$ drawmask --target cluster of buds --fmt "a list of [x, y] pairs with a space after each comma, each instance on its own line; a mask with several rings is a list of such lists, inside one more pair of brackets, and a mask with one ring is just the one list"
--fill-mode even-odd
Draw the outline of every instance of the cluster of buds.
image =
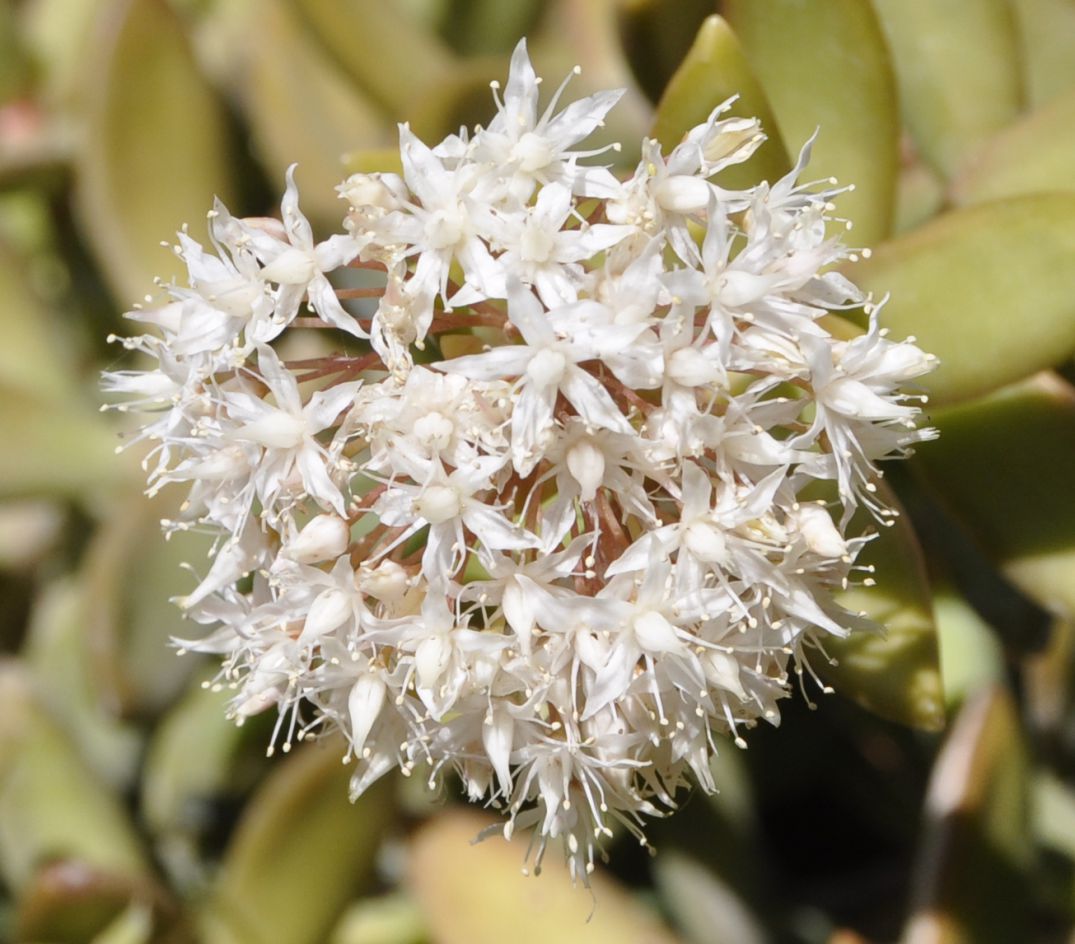
[[[720, 186], [721, 169], [748, 159], [764, 138], [756, 120], [728, 117], [726, 102], [667, 155], [647, 139], [635, 174], [622, 180], [580, 148], [620, 95], [608, 92], [538, 110], [539, 81], [520, 42], [491, 123], [429, 147], [401, 126], [402, 174], [355, 175], [338, 188], [348, 207], [343, 232], [316, 243], [289, 172], [280, 221], [235, 218], [219, 203], [210, 215], [211, 250], [182, 233], [176, 251], [189, 270], [188, 285], [167, 285], [168, 303], [130, 314], [153, 330], [123, 343], [155, 360], [153, 369], [107, 373], [106, 387], [153, 416], [131, 440], [145, 442], [151, 493], [173, 482], [190, 486], [180, 514], [166, 529], [210, 529], [219, 537], [198, 585], [180, 603], [190, 618], [212, 629], [186, 648], [220, 654], [236, 720], [271, 708], [279, 712], [274, 745], [339, 729], [348, 740], [354, 796], [394, 767], [438, 782], [454, 770], [469, 797], [503, 811], [506, 829], [535, 827], [530, 856], [538, 867], [550, 839], [561, 840], [573, 875], [585, 878], [616, 821], [643, 840], [642, 817], [668, 811], [687, 779], [712, 791], [711, 759], [759, 720], [778, 721], [778, 701], [824, 641], [870, 625], [838, 604], [836, 595], [861, 573], [854, 560], [868, 537], [847, 532], [860, 504], [882, 522], [892, 514], [877, 497], [875, 460], [897, 456], [928, 435], [902, 385], [931, 369], [932, 359], [912, 343], [887, 340], [870, 301], [832, 267], [850, 254], [832, 235], [833, 184], [799, 184], [809, 147], [787, 177], [740, 191]], [[288, 361], [286, 351], [315, 329], [337, 352]], [[830, 333], [833, 310], [866, 308], [869, 330]]]

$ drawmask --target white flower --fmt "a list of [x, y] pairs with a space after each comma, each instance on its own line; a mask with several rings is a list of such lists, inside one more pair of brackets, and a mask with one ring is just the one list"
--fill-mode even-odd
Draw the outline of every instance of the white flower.
[[[198, 527], [220, 535], [211, 562], [182, 605], [209, 634], [184, 646], [221, 655], [236, 719], [275, 707], [274, 745], [339, 729], [349, 741], [353, 797], [395, 767], [437, 781], [454, 769], [471, 799], [500, 806], [511, 830], [533, 827], [532, 865], [539, 868], [549, 841], [561, 842], [573, 876], [586, 880], [615, 819], [644, 843], [644, 818], [671, 810], [682, 785], [716, 788], [709, 764], [726, 738], [743, 747], [747, 728], [779, 719], [779, 700], [828, 638], [868, 628], [867, 620], [840, 607], [836, 593], [857, 577], [855, 558], [868, 539], [848, 530], [858, 507], [885, 521], [876, 464], [933, 435], [918, 427], [920, 398], [903, 390], [934, 365], [912, 340], [891, 342], [879, 324], [878, 306], [831, 268], [848, 254], [828, 230], [834, 192], [799, 184], [810, 146], [785, 178], [736, 192], [710, 179], [724, 166], [747, 159], [762, 138], [756, 122], [714, 112], [665, 157], [651, 140], [634, 175], [624, 182], [576, 148], [602, 121], [620, 93], [604, 92], [557, 110], [560, 93], [539, 113], [537, 78], [521, 42], [490, 125], [429, 147], [401, 127], [403, 175], [355, 175], [339, 189], [349, 203], [343, 233], [315, 242], [289, 170], [280, 221], [236, 219], [216, 207], [211, 251], [180, 235], [190, 286], [169, 286], [164, 306], [134, 314], [151, 332], [123, 343], [151, 361], [150, 370], [110, 372], [105, 387], [153, 416], [130, 440], [147, 443], [150, 492], [174, 483], [190, 487], [175, 529]], [[344, 307], [328, 276], [344, 265], [384, 276], [368, 333]], [[327, 325], [350, 332], [349, 352], [284, 361], [291, 334]], [[854, 305], [871, 310], [870, 330], [850, 341], [831, 336], [824, 318]], [[319, 318], [296, 317], [305, 302]]]

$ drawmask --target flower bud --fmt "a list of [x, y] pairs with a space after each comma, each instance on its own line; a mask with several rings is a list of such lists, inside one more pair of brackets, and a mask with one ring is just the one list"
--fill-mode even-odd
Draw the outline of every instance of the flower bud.
[[384, 560], [372, 571], [357, 571], [355, 581], [358, 589], [381, 602], [390, 603], [399, 601], [405, 596], [410, 586], [410, 579], [402, 566], [392, 560]]
[[350, 543], [350, 530], [346, 522], [337, 515], [324, 514], [314, 517], [297, 536], [287, 543], [282, 552], [287, 557], [299, 563], [312, 564], [337, 558], [346, 551]]
[[808, 548], [823, 557], [838, 559], [847, 555], [847, 544], [835, 526], [828, 512], [820, 505], [812, 504], [800, 506], [796, 516], [800, 532]]

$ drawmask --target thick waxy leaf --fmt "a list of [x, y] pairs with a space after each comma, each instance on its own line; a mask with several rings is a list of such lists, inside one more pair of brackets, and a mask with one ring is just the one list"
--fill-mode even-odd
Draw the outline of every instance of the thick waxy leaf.
[[97, 604], [96, 598], [87, 591], [87, 580], [76, 578], [57, 580], [42, 590], [35, 602], [22, 652], [22, 659], [32, 675], [42, 700], [67, 733], [78, 743], [82, 757], [101, 779], [122, 790], [128, 786], [135, 770], [141, 745], [137, 730], [117, 717], [111, 691], [106, 688], [102, 675], [96, 672], [92, 655], [93, 637], [87, 631], [88, 615]]
[[748, 187], [762, 180], [776, 180], [790, 169], [790, 162], [776, 122], [764, 93], [751, 69], [738, 40], [726, 22], [714, 14], [705, 20], [684, 60], [669, 82], [659, 103], [652, 132], [666, 152], [670, 151], [691, 128], [704, 121], [715, 107], [732, 96], [739, 96], [728, 114], [743, 117], [758, 117], [768, 138], [746, 163], [730, 167], [720, 173], [719, 183], [727, 187]]
[[380, 0], [297, 0], [293, 5], [304, 18], [326, 50], [330, 51], [364, 91], [382, 106], [394, 120], [406, 120], [412, 107], [450, 74], [454, 64], [454, 57], [431, 33], [419, 27], [398, 4], [385, 3]]
[[138, 298], [151, 289], [153, 276], [178, 277], [181, 263], [158, 245], [186, 222], [197, 223], [196, 236], [214, 195], [229, 198], [224, 119], [220, 106], [197, 71], [179, 22], [163, 0], [116, 0], [103, 9], [93, 55], [87, 59], [85, 125], [77, 158], [77, 205], [81, 227], [117, 295], [124, 301]]
[[[875, 566], [876, 586], [855, 587], [838, 595], [841, 603], [853, 611], [861, 611], [885, 628], [882, 634], [857, 633], [844, 640], [825, 641], [825, 649], [836, 661], [835, 666], [819, 659], [814, 669], [839, 692], [886, 718], [929, 730], [937, 730], [944, 724], [944, 708], [937, 636], [933, 618], [930, 590], [919, 546], [913, 530], [902, 514], [891, 527], [881, 528], [877, 537], [859, 554], [858, 563]], [[886, 493], [885, 502], [895, 506], [895, 497]]]
[[1003, 647], [996, 633], [955, 589], [945, 584], [935, 588], [933, 606], [940, 646], [943, 687], [947, 705], [952, 710], [984, 688], [1002, 681], [1005, 671]]
[[411, 850], [409, 882], [427, 920], [432, 939], [441, 944], [546, 944], [568, 936], [575, 944], [672, 944], [676, 938], [614, 882], [600, 871], [590, 877], [593, 896], [581, 885], [573, 886], [557, 849], [549, 849], [541, 877], [525, 876], [521, 873], [528, 837], [518, 837], [508, 844], [498, 834], [476, 845], [473, 841], [480, 831], [497, 822], [470, 812], [452, 809], [432, 818], [414, 838]]
[[919, 347], [937, 356], [941, 365], [922, 380], [934, 404], [946, 404], [980, 395], [1064, 361], [1075, 351], [1075, 193], [1023, 197], [952, 212], [879, 248], [871, 258], [848, 268], [849, 276], [877, 297], [892, 293], [881, 319], [895, 337], [917, 336]]
[[0, 873], [10, 888], [21, 889], [29, 883], [41, 865], [56, 859], [71, 859], [104, 873], [135, 878], [146, 875], [146, 862], [135, 831], [118, 801], [86, 768], [76, 749], [44, 711], [32, 689], [31, 679], [18, 667], [10, 662], [0, 665]]
[[347, 801], [351, 769], [339, 762], [345, 750], [338, 740], [304, 747], [277, 769], [248, 804], [222, 865], [203, 939], [214, 944], [321, 944], [359, 887], [371, 876], [381, 835], [391, 820], [393, 782], [389, 779], [380, 781], [353, 805]]
[[962, 165], [952, 184], [951, 197], [957, 204], [968, 204], [1025, 194], [1075, 190], [1075, 175], [1071, 172], [1075, 164], [1075, 88], [994, 136]]
[[1025, 756], [1014, 706], [1007, 692], [996, 687], [982, 692], [962, 709], [937, 759], [927, 792], [924, 837], [920, 848], [912, 915], [903, 941], [914, 944], [1003, 944], [1020, 939], [1026, 891], [1021, 874], [1029, 861], [1028, 820], [1028, 789]]
[[[154, 923], [152, 903], [165, 906], [160, 893], [148, 880], [105, 873], [76, 861], [57, 861], [43, 867], [20, 896], [16, 924], [18, 941], [48, 941], [54, 944], [81, 944], [92, 939], [93, 943], [131, 941], [131, 932], [142, 931], [141, 935], [132, 939], [137, 944], [153, 940]], [[130, 926], [132, 913], [137, 915], [125, 938], [107, 936], [117, 934], [125, 919]], [[165, 940], [162, 927], [158, 927], [156, 941]]]
[[0, 382], [42, 397], [59, 398], [75, 396], [75, 386], [71, 381], [70, 366], [63, 347], [57, 344], [52, 315], [36, 296], [23, 277], [18, 261], [4, 246], [0, 245], [0, 329], [4, 338], [0, 348]]
[[1068, 0], [1012, 0], [1019, 27], [1022, 54], [1021, 58], [1026, 96], [1033, 106], [1045, 103], [1057, 95], [1075, 87], [1075, 57], [1071, 54], [1075, 45], [1075, 5]]
[[939, 439], [920, 451], [916, 459], [932, 486], [1018, 586], [1048, 607], [1075, 614], [1075, 505], [1071, 470], [1075, 469], [1075, 390], [1056, 376], [1044, 375], [983, 400], [938, 412], [933, 418], [940, 431]]
[[154, 837], [158, 856], [178, 884], [193, 884], [199, 877], [198, 859], [199, 841], [213, 821], [214, 805], [233, 791], [237, 758], [248, 727], [241, 728], [225, 716], [226, 704], [233, 694], [230, 690], [207, 691], [199, 684], [167, 713], [156, 729], [146, 756], [141, 792], [142, 810], [146, 825]]
[[416, 903], [408, 896], [396, 893], [373, 898], [367, 898], [357, 902], [348, 909], [330, 936], [329, 944], [425, 944], [429, 940], [423, 917]]
[[757, 918], [728, 884], [697, 861], [675, 850], [663, 850], [654, 862], [654, 877], [663, 901], [687, 940], [695, 944], [764, 944], [767, 936]]
[[160, 530], [160, 519], [176, 516], [178, 497], [168, 493], [152, 502], [139, 493], [125, 495], [97, 535], [88, 552], [86, 578], [94, 603], [87, 616], [86, 632], [94, 635], [94, 669], [128, 711], [156, 711], [172, 699], [198, 664], [192, 659], [179, 659], [169, 641], [174, 637], [201, 636], [204, 628], [184, 620], [181, 611], [171, 598], [189, 593], [199, 580], [184, 568], [185, 564], [202, 576], [208, 570], [208, 553], [213, 537], [197, 531], [178, 532], [166, 541]]
[[923, 155], [946, 177], [987, 138], [1014, 118], [1022, 104], [1017, 31], [1008, 0], [873, 0], [889, 42], [898, 79], [903, 117]]
[[551, 0], [543, 14], [543, 28], [528, 46], [538, 74], [544, 76], [551, 87], [578, 65], [583, 73], [572, 81], [571, 92], [574, 98], [608, 89], [625, 89], [625, 94], [607, 116], [603, 126], [586, 139], [588, 147], [601, 147], [616, 142], [622, 144], [622, 151], [610, 154], [606, 159], [622, 168], [633, 168], [639, 157], [638, 143], [651, 126], [653, 118], [652, 107], [639, 87], [624, 53], [618, 28], [617, 0]]
[[819, 127], [807, 179], [834, 175], [842, 185], [855, 185], [855, 190], [840, 197], [838, 212], [855, 223], [852, 242], [869, 246], [886, 237], [892, 225], [898, 164], [898, 123], [895, 81], [881, 29], [868, 0], [823, 0], [807, 4], [798, 0], [729, 0], [723, 5], [728, 19], [743, 44], [749, 61], [759, 78], [776, 115], [784, 141], [794, 153]]
[[49, 401], [27, 391], [14, 389], [0, 383], [0, 427], [11, 446], [0, 450], [0, 495], [7, 497], [67, 496], [83, 500], [128, 478], [131, 472], [130, 465], [115, 456], [115, 434], [100, 417], [78, 401]]
[[941, 210], [945, 203], [946, 196], [944, 183], [932, 168], [923, 162], [917, 159], [901, 168], [898, 185], [897, 203], [893, 228], [893, 232], [898, 234], [917, 228]]
[[358, 148], [386, 144], [395, 138], [395, 131], [306, 30], [292, 6], [279, 0], [264, 0], [248, 12], [248, 66], [239, 80], [245, 89], [255, 146], [275, 185], [282, 186], [286, 169], [293, 163], [299, 163], [297, 174], [305, 212], [336, 227], [347, 209], [334, 190], [347, 174], [344, 163], [348, 154]]

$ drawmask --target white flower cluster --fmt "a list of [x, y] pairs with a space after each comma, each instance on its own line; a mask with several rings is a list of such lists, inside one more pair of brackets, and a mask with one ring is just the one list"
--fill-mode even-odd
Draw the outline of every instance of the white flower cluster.
[[[619, 97], [614, 91], [538, 111], [538, 81], [521, 42], [491, 124], [429, 148], [401, 126], [402, 174], [355, 175], [338, 188], [349, 205], [343, 233], [315, 243], [290, 173], [280, 221], [234, 218], [219, 203], [210, 215], [212, 252], [182, 233], [176, 250], [189, 269], [189, 286], [168, 285], [169, 304], [130, 315], [155, 329], [124, 344], [157, 360], [154, 370], [109, 372], [105, 386], [154, 416], [136, 438], [149, 444], [150, 492], [174, 482], [190, 486], [176, 528], [210, 528], [220, 536], [205, 577], [181, 603], [192, 619], [216, 628], [189, 648], [221, 654], [237, 719], [275, 707], [284, 750], [296, 739], [339, 728], [350, 742], [354, 796], [391, 769], [458, 772], [470, 798], [503, 810], [507, 827], [535, 826], [532, 856], [538, 866], [549, 838], [561, 838], [573, 874], [585, 876], [615, 820], [642, 838], [640, 817], [669, 809], [688, 775], [708, 791], [719, 737], [777, 716], [792, 673], [808, 668], [804, 652], [867, 622], [835, 602], [866, 538], [845, 533], [860, 503], [884, 520], [873, 460], [900, 455], [926, 435], [900, 385], [930, 370], [933, 360], [910, 342], [887, 341], [868, 299], [830, 266], [849, 255], [827, 231], [834, 192], [797, 183], [809, 148], [785, 179], [741, 191], [721, 188], [719, 171], [748, 158], [764, 138], [756, 121], [726, 117], [723, 105], [667, 155], [647, 139], [637, 171], [626, 180], [582, 160], [602, 152], [578, 149]], [[329, 328], [346, 352], [290, 362], [272, 346], [287, 333]], [[838, 340], [825, 327], [831, 310], [864, 306], [872, 313], [868, 332]], [[335, 288], [326, 275], [336, 270], [367, 279], [365, 288]]]

